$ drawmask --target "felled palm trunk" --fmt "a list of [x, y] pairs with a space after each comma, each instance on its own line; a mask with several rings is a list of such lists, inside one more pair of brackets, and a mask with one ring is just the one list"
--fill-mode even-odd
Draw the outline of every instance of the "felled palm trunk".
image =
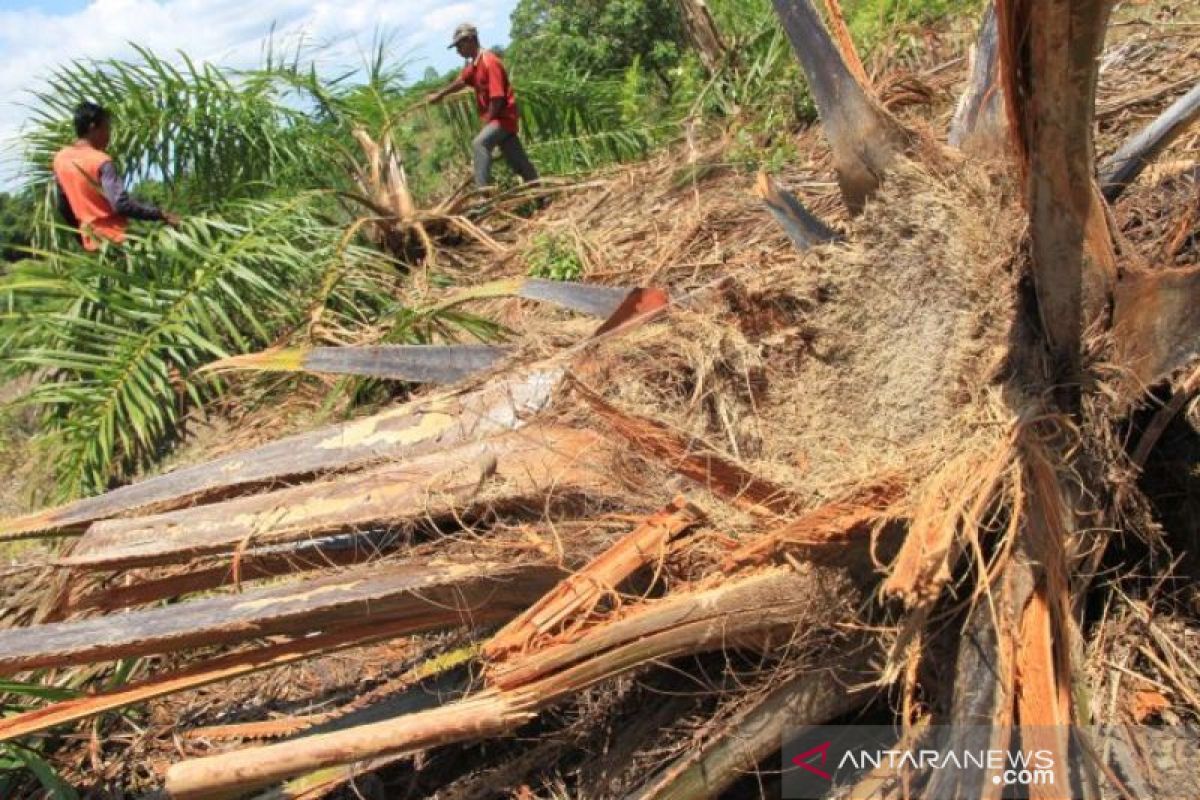
[[810, 0], [774, 0], [775, 8], [806, 76], [821, 118], [822, 128], [830, 144], [843, 198], [852, 213], [860, 211], [867, 198], [876, 190], [895, 157], [907, 150], [909, 136], [899, 123], [880, 105], [870, 90], [855, 76], [838, 47], [834, 43]]
[[557, 569], [541, 565], [513, 566], [482, 562], [463, 563], [415, 562], [361, 568], [308, 581], [294, 582], [241, 594], [87, 620], [47, 624], [7, 632], [0, 644], [0, 675], [42, 667], [70, 665], [244, 641], [268, 635], [328, 631], [369, 619], [382, 623], [406, 623], [408, 634], [508, 620], [545, 592], [561, 574]]
[[178, 508], [203, 499], [285, 479], [360, 468], [389, 459], [401, 459], [440, 450], [457, 443], [472, 441], [494, 432], [520, 428], [531, 416], [547, 404], [563, 374], [562, 367], [548, 366], [505, 376], [481, 388], [418, 400], [368, 417], [299, 434], [198, 465], [186, 467], [99, 495], [16, 519], [0, 521], [0, 540], [53, 535], [78, 535], [89, 523], [131, 513]]
[[819, 624], [807, 595], [817, 587], [807, 578], [785, 567], [706, 591], [682, 594], [638, 609], [612, 622], [597, 626], [578, 641], [537, 652], [504, 666], [493, 678], [493, 688], [448, 706], [350, 730], [180, 763], [169, 769], [166, 790], [180, 800], [223, 798], [270, 784], [302, 772], [391, 753], [410, 752], [452, 742], [495, 736], [512, 730], [541, 710], [593, 684], [650, 661], [704, 651], [775, 631], [786, 640], [798, 626]]

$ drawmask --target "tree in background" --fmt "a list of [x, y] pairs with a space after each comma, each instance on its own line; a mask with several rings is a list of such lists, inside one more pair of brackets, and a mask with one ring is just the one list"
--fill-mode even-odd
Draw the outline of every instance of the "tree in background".
[[30, 195], [26, 194], [13, 195], [8, 193], [0, 193], [0, 261], [13, 262], [24, 259], [28, 255], [21, 249], [30, 246], [34, 212], [34, 203]]
[[642, 67], [658, 78], [665, 90], [673, 88], [670, 72], [679, 62], [684, 34], [675, 2], [666, 0], [519, 0], [511, 18], [511, 43], [508, 49], [508, 60], [515, 75], [526, 77], [546, 77], [561, 73], [565, 66], [581, 73], [599, 74], [623, 71], [639, 59]]

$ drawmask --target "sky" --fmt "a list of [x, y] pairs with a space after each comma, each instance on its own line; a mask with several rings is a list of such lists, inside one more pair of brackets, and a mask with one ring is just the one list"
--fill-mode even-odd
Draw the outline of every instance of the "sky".
[[396, 57], [412, 64], [409, 75], [416, 80], [431, 65], [440, 71], [461, 63], [458, 55], [446, 48], [455, 25], [466, 20], [477, 24], [485, 46], [508, 42], [509, 19], [515, 0], [0, 0], [0, 189], [11, 189], [18, 178], [19, 158], [15, 140], [28, 113], [21, 106], [30, 99], [28, 94], [56, 64], [80, 57], [119, 57], [132, 55], [131, 40], [164, 56], [183, 50], [195, 59], [233, 67], [253, 67], [259, 63], [263, 42], [274, 26], [276, 42], [293, 44], [302, 40], [322, 46], [320, 59], [332, 75], [360, 64], [377, 31], [387, 33]]

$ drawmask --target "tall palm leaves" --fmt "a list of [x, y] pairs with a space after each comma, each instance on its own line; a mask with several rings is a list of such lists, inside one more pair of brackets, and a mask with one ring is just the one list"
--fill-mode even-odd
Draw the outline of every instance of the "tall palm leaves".
[[[10, 305], [10, 331], [3, 350], [10, 370], [35, 372], [42, 382], [25, 400], [45, 408], [47, 427], [61, 445], [60, 476], [68, 493], [101, 489], [111, 478], [147, 464], [175, 431], [183, 407], [201, 402], [215, 387], [193, 376], [194, 369], [205, 362], [266, 345], [307, 318], [310, 300], [349, 259], [360, 272], [378, 258], [370, 250], [339, 248], [340, 229], [320, 219], [320, 195], [305, 193], [285, 201], [244, 201], [225, 208], [223, 218], [195, 218], [181, 232], [167, 231], [94, 255], [50, 251], [0, 280], [0, 294]], [[336, 281], [324, 300], [336, 312], [361, 314], [383, 310], [383, 286], [356, 293], [354, 281]]]
[[198, 65], [180, 53], [181, 66], [138, 47], [139, 60], [76, 61], [56, 69], [38, 92], [31, 108], [33, 127], [26, 137], [26, 156], [32, 181], [41, 186], [49, 183], [49, 166], [55, 150], [74, 138], [70, 122], [73, 108], [84, 99], [100, 103], [114, 113], [115, 133], [111, 151], [131, 182], [159, 181], [172, 200], [198, 209], [233, 197], [261, 193], [263, 182], [279, 181], [285, 174], [312, 167], [318, 155], [306, 133], [308, 117], [282, 102], [280, 88], [268, 73], [233, 73], [210, 64]]

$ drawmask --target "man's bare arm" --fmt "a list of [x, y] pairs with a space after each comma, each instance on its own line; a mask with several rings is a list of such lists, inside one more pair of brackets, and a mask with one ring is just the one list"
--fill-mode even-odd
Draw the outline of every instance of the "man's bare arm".
[[467, 84], [460, 78], [456, 78], [451, 83], [439, 90], [432, 92], [425, 97], [428, 103], [438, 103], [446, 97], [459, 91], [466, 88]]

